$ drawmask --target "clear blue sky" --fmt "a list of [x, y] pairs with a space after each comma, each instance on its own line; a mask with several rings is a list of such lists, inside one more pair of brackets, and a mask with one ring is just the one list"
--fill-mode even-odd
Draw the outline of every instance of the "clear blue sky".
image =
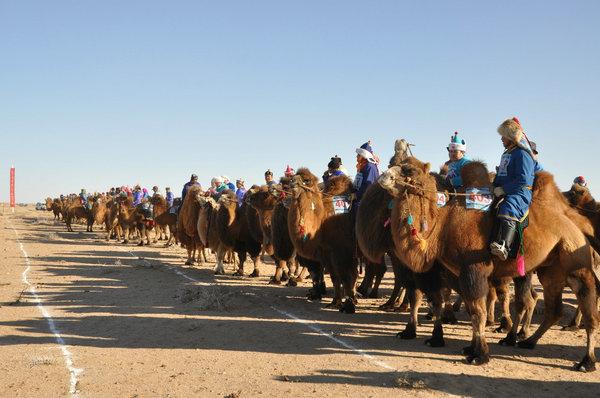
[[502, 150], [496, 127], [505, 118], [516, 115], [540, 149], [542, 164], [555, 175], [560, 188], [567, 189], [576, 175], [586, 175], [594, 192], [600, 195], [599, 143], [600, 101], [600, 1], [532, 1], [496, 2], [466, 1], [170, 1], [1, 1], [0, 6], [0, 200], [7, 200], [9, 165], [17, 166], [17, 201], [32, 202], [84, 187], [92, 191], [123, 184], [171, 186], [177, 192], [194, 171], [204, 186], [217, 173], [260, 183], [267, 167], [281, 175], [287, 164], [309, 167], [320, 176], [332, 154], [340, 155], [348, 169], [354, 170], [354, 149], [369, 138], [386, 165], [396, 138], [404, 137], [415, 144], [414, 154], [438, 167], [447, 158], [445, 147], [455, 129], [467, 140], [470, 155], [496, 166]]

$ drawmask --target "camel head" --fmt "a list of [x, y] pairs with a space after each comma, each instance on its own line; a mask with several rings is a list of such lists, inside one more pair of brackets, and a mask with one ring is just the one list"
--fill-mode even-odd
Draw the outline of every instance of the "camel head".
[[209, 196], [201, 196], [198, 201], [201, 207], [208, 206], [214, 209], [218, 207], [218, 203], [217, 202], [213, 197]]
[[341, 176], [337, 176], [329, 178], [326, 185], [323, 191], [330, 195], [341, 195], [350, 193], [353, 189], [352, 181], [349, 177], [344, 175], [339, 175]]
[[582, 186], [578, 184], [573, 184], [570, 190], [566, 192], [565, 196], [569, 202], [572, 206], [583, 207], [589, 204], [595, 202], [588, 188]]
[[[410, 157], [399, 166], [394, 166], [390, 168], [380, 176], [378, 183], [393, 196], [397, 197], [404, 193], [422, 195], [423, 189], [434, 192], [436, 191], [435, 177], [430, 174], [430, 164], [421, 162], [415, 158]], [[422, 187], [422, 189], [417, 188]]]
[[274, 208], [277, 203], [277, 198], [272, 194], [269, 186], [263, 185], [257, 189], [249, 196], [248, 200], [248, 204], [258, 211], [266, 211], [274, 209]]
[[[221, 195], [218, 201], [219, 205], [233, 211], [237, 208], [238, 204], [237, 196], [236, 195], [233, 191], [229, 190], [225, 190]], [[246, 195], [247, 197], [248, 193], [247, 191]]]
[[318, 180], [316, 176], [312, 174], [308, 168], [299, 168], [295, 175], [292, 177], [290, 187], [291, 185], [292, 194], [297, 199], [302, 192], [311, 191], [315, 193], [319, 191], [318, 186]]
[[399, 165], [407, 159], [412, 156], [410, 146], [414, 146], [403, 139], [400, 139], [395, 141], [394, 154], [389, 163], [389, 167], [395, 166]]

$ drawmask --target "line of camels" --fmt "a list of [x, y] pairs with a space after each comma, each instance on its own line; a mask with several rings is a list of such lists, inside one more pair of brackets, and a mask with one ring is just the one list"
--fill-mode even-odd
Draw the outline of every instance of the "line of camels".
[[[100, 195], [90, 199], [91, 206], [82, 206], [77, 197], [46, 200], [46, 207], [72, 231], [73, 220], [83, 220], [91, 232], [94, 224], [104, 225], [107, 240], [114, 238], [126, 244], [135, 235], [140, 245], [151, 244], [150, 231], [154, 230], [154, 241], [161, 239], [178, 243], [187, 249], [187, 265], [206, 262], [205, 248], [216, 254], [215, 274], [224, 274], [226, 262], [234, 262], [235, 275], [245, 276], [244, 265], [248, 255], [254, 265], [250, 277], [259, 276], [260, 253], [269, 255], [275, 262], [275, 271], [269, 283], [295, 285], [309, 274], [312, 285], [306, 297], [318, 301], [327, 293], [324, 275], [329, 273], [333, 289], [333, 300], [327, 305], [354, 314], [358, 297], [379, 297], [378, 289], [387, 267], [385, 259], [393, 266], [394, 286], [391, 296], [381, 307], [388, 310], [411, 307], [409, 321], [398, 337], [404, 339], [416, 339], [417, 317], [423, 298], [427, 296], [434, 325], [432, 335], [425, 342], [432, 347], [444, 347], [443, 322], [457, 322], [454, 313], [463, 301], [472, 323], [472, 342], [462, 350], [468, 363], [483, 364], [491, 360], [484, 328], [494, 324], [494, 307], [498, 299], [502, 305], [502, 314], [497, 331], [507, 332], [500, 344], [532, 349], [548, 329], [560, 319], [563, 289], [568, 285], [577, 297], [578, 309], [569, 329], [584, 328], [586, 332], [586, 353], [574, 369], [585, 371], [595, 371], [595, 335], [599, 319], [597, 297], [600, 286], [600, 209], [587, 188], [574, 184], [569, 192], [560, 192], [551, 174], [545, 171], [536, 174], [528, 225], [523, 234], [526, 276], [518, 276], [516, 259], [501, 261], [491, 256], [488, 247], [494, 221], [493, 212], [467, 209], [465, 195], [451, 195], [442, 174], [431, 171], [430, 165], [413, 157], [405, 140], [397, 140], [387, 171], [366, 191], [356, 214], [337, 211], [334, 202], [352, 193], [352, 181], [346, 176], [331, 177], [325, 185], [306, 168], [301, 168], [291, 177], [282, 177], [277, 185], [252, 186], [240, 203], [233, 191], [225, 191], [218, 197], [207, 196], [199, 187], [192, 187], [176, 212], [171, 211], [160, 193], [151, 197], [152, 216], [146, 208], [133, 206], [133, 197]], [[464, 187], [491, 188], [490, 174], [484, 162], [472, 161], [461, 170]], [[543, 321], [532, 335], [529, 330], [537, 298], [532, 282], [532, 273], [536, 273], [543, 288], [544, 306]], [[514, 309], [511, 317], [509, 285], [514, 282]], [[440, 208], [438, 201], [440, 192], [446, 195], [447, 203]], [[452, 289], [459, 294], [459, 302], [449, 302]], [[359, 270], [365, 268], [363, 279], [357, 288]]]

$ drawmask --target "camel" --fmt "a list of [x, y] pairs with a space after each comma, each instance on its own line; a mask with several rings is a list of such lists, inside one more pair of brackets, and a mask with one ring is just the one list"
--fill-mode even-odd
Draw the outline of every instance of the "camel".
[[91, 212], [91, 222], [90, 229], [92, 228], [94, 223], [97, 224], [106, 226], [106, 219], [109, 215], [108, 212], [109, 210], [107, 204], [107, 198], [103, 196], [99, 196], [95, 198], [94, 197]]
[[358, 266], [354, 243], [352, 219], [349, 213], [335, 214], [332, 200], [334, 196], [348, 194], [352, 189], [351, 180], [346, 176], [339, 176], [330, 178], [324, 192], [319, 191], [317, 179], [307, 168], [300, 168], [292, 179], [292, 200], [288, 215], [288, 228], [291, 239], [298, 254], [311, 260], [317, 261], [329, 271], [334, 287], [334, 299], [327, 307], [338, 307], [342, 312], [355, 313], [356, 293], [355, 286], [358, 275]]
[[118, 222], [119, 205], [117, 198], [112, 198], [107, 201], [106, 206], [107, 210], [105, 215], [104, 220], [106, 235], [106, 241], [109, 241], [114, 231], [117, 241], [119, 241], [122, 239], [123, 233], [122, 229]]
[[87, 222], [86, 232], [92, 232], [91, 224], [93, 224], [93, 219], [91, 216], [91, 212], [87, 208], [80, 204], [76, 201], [74, 201], [67, 206], [65, 211], [64, 220], [66, 224], [68, 232], [73, 232], [72, 223], [74, 219], [85, 219]]
[[62, 204], [60, 200], [61, 199], [56, 198], [52, 199], [53, 198], [47, 197], [45, 203], [47, 212], [48, 211], [52, 211], [54, 216], [55, 221], [56, 220], [61, 220], [62, 210]]
[[[176, 224], [177, 215], [169, 213], [169, 207], [165, 198], [161, 194], [157, 193], [150, 198], [150, 202], [153, 206], [153, 217], [155, 221], [155, 229], [156, 239], [170, 241], [173, 234], [171, 226]], [[167, 229], [169, 226], [169, 236], [167, 236]]]
[[[289, 233], [287, 227], [287, 208], [281, 202], [280, 189], [273, 189], [266, 185], [250, 190], [251, 193], [247, 197], [248, 204], [255, 210], [258, 216], [258, 220], [262, 233], [263, 250], [274, 259], [276, 266], [275, 274], [270, 280], [270, 284], [281, 284], [282, 280], [290, 278], [290, 284], [296, 285], [303, 277], [302, 273], [298, 274], [294, 279], [294, 274], [296, 270], [296, 262], [293, 244], [289, 238]], [[289, 272], [289, 276], [284, 274], [286, 268]], [[274, 217], [277, 210], [277, 218]], [[251, 221], [249, 217], [249, 225]]]
[[[486, 299], [489, 278], [517, 277], [516, 261], [512, 259], [501, 261], [491, 257], [488, 247], [494, 221], [493, 213], [465, 209], [463, 197], [439, 208], [436, 203], [437, 192], [435, 178], [429, 174], [430, 165], [410, 157], [403, 165], [391, 167], [378, 182], [395, 197], [391, 220], [392, 236], [396, 255], [415, 272], [424, 272], [430, 270], [436, 260], [459, 279], [461, 294], [471, 314], [473, 333], [471, 344], [463, 350], [469, 363], [480, 364], [489, 362], [489, 348], [484, 334], [486, 321]], [[587, 337], [587, 352], [575, 369], [590, 371], [595, 370], [594, 335], [598, 324], [593, 269], [598, 260], [598, 256], [581, 230], [568, 217], [574, 212], [559, 191], [551, 174], [539, 171], [536, 175], [529, 215], [530, 224], [523, 234], [526, 272], [536, 271], [544, 288], [545, 314], [543, 322], [534, 334], [519, 343], [521, 347], [533, 348], [546, 330], [560, 318], [562, 289], [568, 284], [576, 295], [583, 315]], [[479, 185], [469, 184], [469, 186], [490, 187], [488, 173], [484, 163], [473, 162], [463, 168], [462, 175], [468, 167], [471, 173], [480, 175]]]
[[239, 207], [237, 198], [234, 192], [230, 190], [224, 190], [219, 199], [220, 206], [218, 210], [216, 221], [216, 227], [219, 239], [221, 244], [217, 253], [217, 263], [215, 269], [215, 274], [224, 274], [225, 272], [223, 263], [225, 255], [228, 250], [232, 250], [237, 253], [239, 261], [238, 268], [234, 275], [240, 276], [244, 276], [243, 266], [248, 253], [253, 261], [254, 269], [249, 277], [257, 277], [260, 275], [259, 270], [259, 257], [261, 249], [261, 243], [252, 237], [248, 225], [247, 208], [250, 206], [244, 201]]
[[214, 198], [205, 196], [199, 198], [200, 210], [197, 223], [198, 234], [203, 247], [207, 248], [216, 253], [218, 253], [220, 248], [220, 241], [218, 235], [216, 226], [218, 210], [220, 205], [216, 202]]
[[187, 259], [184, 265], [193, 265], [196, 260], [196, 254], [198, 254], [198, 261], [202, 263], [202, 255], [204, 255], [204, 260], [206, 260], [204, 253], [203, 247], [198, 234], [197, 225], [200, 208], [199, 200], [204, 194], [199, 186], [192, 186], [188, 191], [181, 206], [177, 220], [177, 235], [182, 247], [185, 247], [187, 251]]
[[150, 239], [149, 232], [153, 227], [153, 222], [149, 222], [146, 218], [140, 206], [133, 207], [133, 203], [132, 198], [126, 197], [118, 201], [118, 210], [117, 217], [118, 223], [124, 233], [124, 238], [122, 243], [125, 244], [129, 243], [130, 234], [132, 230], [138, 230], [140, 235], [140, 241], [137, 246], [144, 246], [144, 237], [146, 240], [146, 245], [150, 245]]

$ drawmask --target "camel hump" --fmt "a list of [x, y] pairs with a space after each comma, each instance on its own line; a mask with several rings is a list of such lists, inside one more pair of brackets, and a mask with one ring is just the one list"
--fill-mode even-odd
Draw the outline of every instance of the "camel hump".
[[567, 200], [560, 190], [558, 188], [555, 182], [554, 178], [552, 174], [546, 171], [541, 171], [536, 173], [534, 182], [533, 187], [533, 200], [539, 201], [556, 202], [561, 202], [565, 204], [568, 204]]
[[348, 176], [344, 175], [338, 175], [340, 176], [330, 177], [325, 186], [324, 192], [330, 195], [340, 195], [349, 194], [352, 190], [353, 186], [352, 181]]
[[486, 164], [483, 162], [478, 160], [474, 160], [462, 167], [461, 172], [461, 176], [464, 187], [491, 187], [491, 183], [490, 178]]

